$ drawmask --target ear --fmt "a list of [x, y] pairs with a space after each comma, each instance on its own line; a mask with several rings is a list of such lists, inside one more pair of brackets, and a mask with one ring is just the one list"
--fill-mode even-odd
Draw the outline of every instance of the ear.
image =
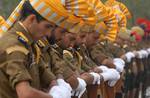
[[32, 14], [27, 17], [28, 18], [28, 22], [31, 23], [37, 22], [36, 17], [34, 14]]

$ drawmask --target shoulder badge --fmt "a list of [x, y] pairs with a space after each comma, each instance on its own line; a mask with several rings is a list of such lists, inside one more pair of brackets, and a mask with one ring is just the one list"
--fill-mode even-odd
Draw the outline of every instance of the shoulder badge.
[[67, 50], [63, 50], [63, 55], [68, 54], [72, 59], [73, 57], [73, 56], [71, 52]]
[[6, 49], [6, 53], [9, 54], [14, 53], [12, 52], [18, 51], [24, 53], [26, 56], [29, 52], [26, 48], [21, 46], [16, 45], [11, 47], [10, 47]]
[[23, 34], [22, 32], [18, 32], [17, 30], [16, 34], [20, 35], [18, 36], [18, 40], [24, 45], [27, 47], [27, 44], [29, 41]]

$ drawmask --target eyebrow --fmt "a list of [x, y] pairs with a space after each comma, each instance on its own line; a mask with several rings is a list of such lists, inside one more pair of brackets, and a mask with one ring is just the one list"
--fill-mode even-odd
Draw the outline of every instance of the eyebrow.
[[47, 25], [45, 26], [50, 28], [51, 27], [55, 27], [55, 25], [51, 24], [45, 24]]
[[64, 29], [59, 31], [63, 32], [61, 33], [64, 33], [68, 31]]

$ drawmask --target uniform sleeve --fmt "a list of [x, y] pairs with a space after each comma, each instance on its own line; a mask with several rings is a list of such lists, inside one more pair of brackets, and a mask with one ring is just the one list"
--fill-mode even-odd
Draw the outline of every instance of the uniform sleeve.
[[[73, 60], [76, 58], [72, 56], [74, 55], [70, 54], [72, 52], [69, 53], [64, 53], [63, 56], [65, 61], [69, 63], [67, 64], [69, 64], [71, 69], [75, 72], [76, 71], [80, 73], [80, 74], [84, 72], [84, 70], [82, 70], [81, 65], [79, 59], [77, 60], [79, 61]], [[80, 60], [82, 61], [81, 58]]]
[[127, 20], [125, 16], [126, 15], [121, 14], [121, 19], [119, 23], [121, 29], [122, 28], [126, 28], [127, 24]]
[[123, 54], [124, 56], [125, 52], [124, 48], [120, 47], [116, 47], [118, 46], [114, 47], [115, 48], [111, 50], [113, 50], [112, 54], [113, 52], [114, 57], [118, 57], [119, 59]]
[[51, 51], [51, 61], [52, 69], [53, 73], [57, 76], [57, 74], [63, 74], [63, 67], [62, 66], [63, 62], [55, 52]]
[[52, 51], [51, 50], [52, 63], [51, 61], [52, 66], [52, 70], [53, 72], [56, 76], [59, 75], [63, 75], [64, 79], [68, 79], [69, 77], [73, 75], [73, 71], [71, 69], [68, 65], [67, 62], [66, 62], [57, 55], [57, 53], [56, 53]]
[[41, 58], [40, 62], [39, 66], [40, 64], [40, 79], [43, 87], [45, 88], [49, 87], [49, 86], [51, 82], [51, 81], [56, 79], [55, 75], [52, 73], [48, 65], [49, 64], [46, 64]]
[[100, 65], [103, 61], [104, 60], [108, 58], [101, 50], [99, 47], [96, 47], [92, 49], [90, 53], [92, 58], [96, 63], [98, 65]]
[[68, 51], [69, 53], [65, 53], [63, 54], [63, 58], [66, 63], [68, 63], [68, 64], [73, 71], [76, 71], [77, 70], [77, 66], [75, 65], [75, 61], [73, 60], [74, 58], [72, 54], [70, 54], [72, 53]]
[[4, 62], [5, 65], [3, 66], [3, 70], [6, 74], [8, 76], [9, 82], [12, 88], [15, 89], [16, 84], [23, 81], [29, 81], [29, 83], [32, 79], [27, 69], [26, 70], [27, 55], [25, 55], [25, 54], [21, 52], [16, 51], [14, 52], [13, 52], [9, 54], [6, 53], [6, 62]]
[[80, 53], [83, 58], [82, 57], [81, 65], [81, 69], [86, 72], [87, 72], [93, 68], [91, 67], [87, 64], [86, 65], [85, 56], [83, 52], [85, 50], [81, 50], [84, 48], [82, 47], [78, 52]]
[[91, 67], [86, 64], [84, 60], [83, 60], [81, 64], [81, 69], [85, 71], [86, 72], [87, 72], [92, 69]]

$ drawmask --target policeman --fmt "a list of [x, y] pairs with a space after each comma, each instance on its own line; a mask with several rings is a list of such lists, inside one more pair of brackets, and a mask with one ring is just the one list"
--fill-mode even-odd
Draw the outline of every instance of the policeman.
[[[59, 3], [57, 2], [48, 2], [45, 0], [44, 1], [38, 0], [23, 1], [25, 0], [21, 1], [19, 5], [14, 12], [21, 12], [19, 13], [14, 13], [10, 17], [2, 27], [2, 31], [7, 31], [1, 39], [0, 45], [1, 44], [2, 45], [0, 48], [1, 52], [0, 54], [2, 58], [0, 60], [0, 74], [3, 79], [0, 80], [0, 97], [5, 98], [18, 98], [16, 97], [23, 98], [56, 98], [66, 98], [71, 97], [65, 93], [71, 93], [71, 91], [68, 86], [62, 86], [60, 82], [58, 85], [52, 87], [49, 93], [50, 94], [47, 94], [41, 91], [40, 90], [45, 87], [47, 90], [49, 86], [55, 79], [55, 76], [54, 76], [48, 72], [48, 67], [44, 66], [43, 62], [41, 58], [41, 53], [39, 48], [35, 42], [39, 39], [45, 36], [49, 35], [55, 25], [55, 20], [51, 19], [51, 15], [56, 14], [57, 14], [57, 18], [64, 18], [69, 17], [64, 12], [60, 12], [63, 10], [59, 10], [59, 7], [54, 9], [53, 10], [52, 4], [56, 4], [59, 5]], [[20, 17], [19, 21], [17, 21], [15, 25], [14, 20], [19, 18], [16, 17], [14, 18], [15, 15], [19, 15]], [[39, 7], [42, 3], [45, 6]], [[12, 24], [13, 24], [13, 28], [10, 28]], [[46, 10], [51, 11], [51, 14]], [[64, 13], [63, 16], [61, 16], [63, 15], [59, 13]], [[58, 22], [57, 20], [58, 24], [60, 24], [59, 20]], [[63, 90], [58, 90], [58, 89], [62, 89]], [[11, 29], [8, 31], [6, 30]], [[45, 8], [47, 9], [42, 9]], [[66, 91], [68, 92], [63, 92]]]

